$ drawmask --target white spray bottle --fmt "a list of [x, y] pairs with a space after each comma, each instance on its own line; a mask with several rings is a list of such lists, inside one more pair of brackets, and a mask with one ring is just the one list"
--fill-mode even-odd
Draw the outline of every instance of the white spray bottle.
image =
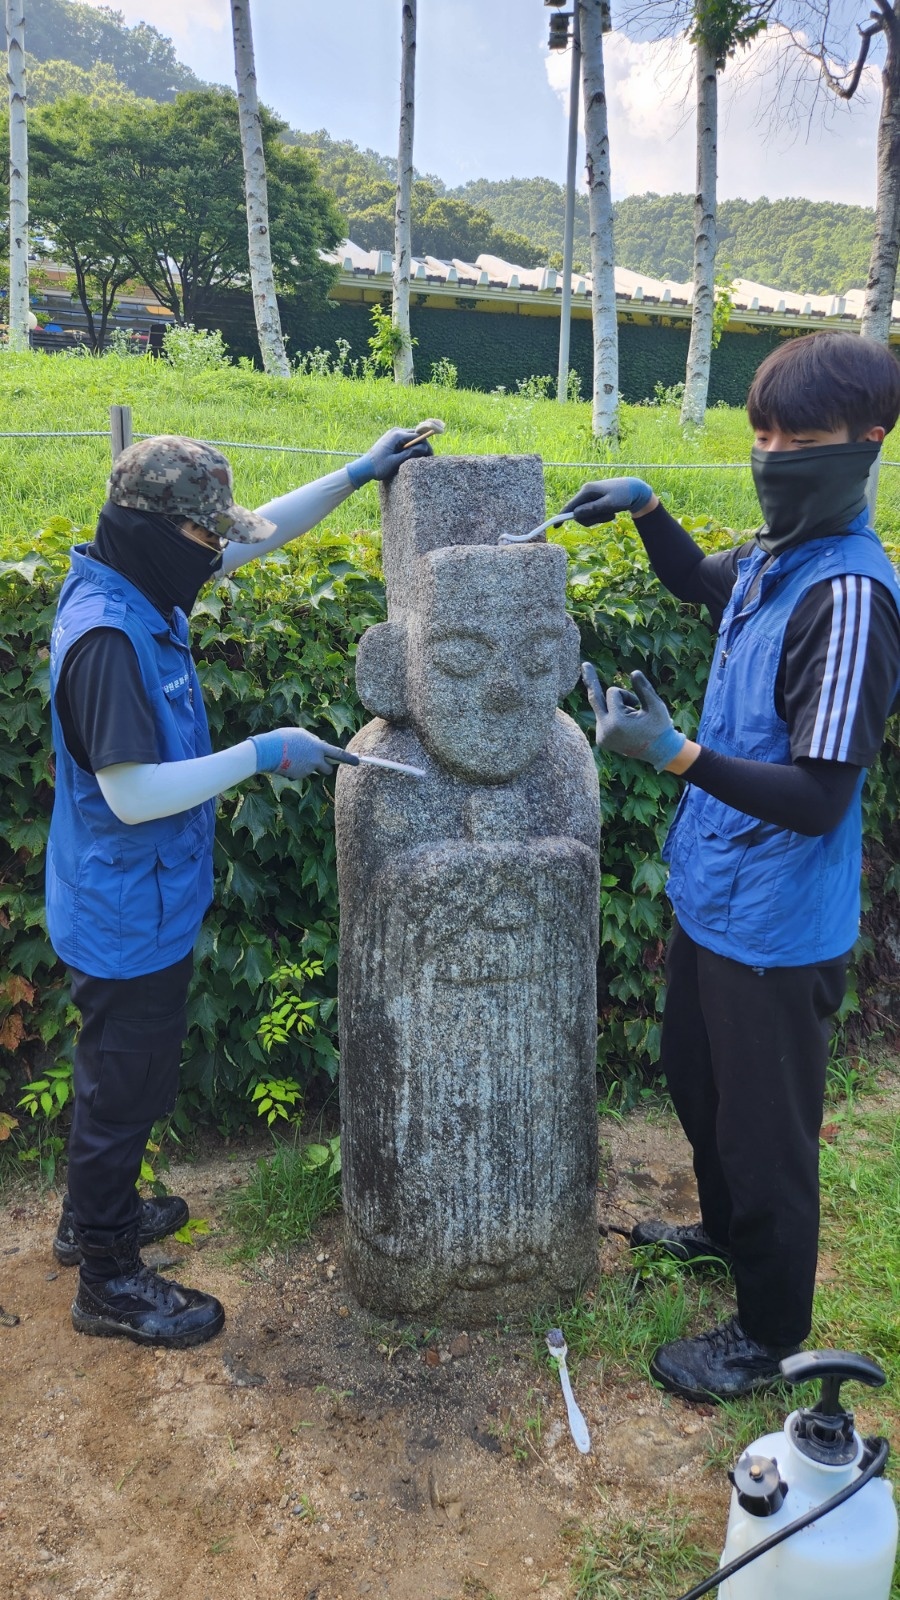
[[[883, 1475], [889, 1449], [885, 1439], [862, 1440], [855, 1430], [853, 1415], [840, 1405], [840, 1383], [852, 1379], [879, 1388], [886, 1376], [872, 1360], [849, 1352], [803, 1352], [780, 1363], [783, 1374], [791, 1384], [822, 1379], [821, 1397], [813, 1407], [790, 1414], [782, 1432], [757, 1439], [740, 1458], [730, 1476], [734, 1487], [720, 1572], [761, 1544], [773, 1543], [720, 1584], [719, 1600], [889, 1600], [898, 1536], [898, 1521], [891, 1482]], [[826, 1509], [836, 1496], [841, 1502]]]

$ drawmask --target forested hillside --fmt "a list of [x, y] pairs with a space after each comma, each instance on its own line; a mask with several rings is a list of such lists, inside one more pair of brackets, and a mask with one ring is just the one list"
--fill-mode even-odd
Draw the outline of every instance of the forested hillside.
[[27, 53], [36, 61], [68, 62], [90, 73], [98, 64], [111, 69], [117, 81], [138, 96], [158, 100], [170, 100], [178, 91], [200, 87], [200, 81], [190, 69], [179, 61], [171, 40], [143, 21], [127, 28], [122, 14], [104, 6], [100, 8], [67, 0], [27, 0]]
[[[800, 199], [762, 200], [725, 200], [719, 205], [719, 260], [729, 266], [733, 274], [803, 293], [838, 293], [865, 284], [875, 214], [867, 208]], [[631, 196], [614, 204], [616, 261], [619, 265], [659, 278], [689, 279], [692, 271], [692, 197], [685, 194], [663, 195]], [[476, 180], [452, 192], [491, 213], [499, 225], [518, 230], [542, 249], [545, 260], [561, 259], [564, 207], [564, 188], [544, 178], [498, 181]], [[576, 197], [575, 262], [582, 270], [590, 265], [587, 197]]]
[[[127, 27], [121, 12], [67, 0], [28, 0], [28, 50], [33, 62], [30, 100], [36, 106], [73, 91], [91, 95], [95, 102], [114, 103], [128, 93], [158, 101], [169, 101], [180, 91], [200, 87], [195, 74], [178, 60], [172, 41], [146, 22]], [[875, 214], [867, 208], [797, 199], [724, 200], [719, 206], [719, 263], [737, 275], [803, 293], [838, 293], [865, 283]], [[547, 178], [515, 178], [498, 182], [474, 180], [452, 191], [434, 174], [416, 174], [412, 211], [413, 250], [417, 253], [471, 260], [485, 251], [527, 266], [561, 265], [564, 209], [564, 188]], [[317, 162], [323, 186], [332, 193], [345, 220], [347, 235], [365, 249], [392, 248], [396, 161], [321, 131], [284, 133], [285, 140], [308, 151]], [[692, 220], [689, 194], [631, 196], [614, 205], [616, 263], [657, 278], [690, 279], [692, 268]], [[587, 270], [590, 256], [587, 199], [581, 193], [576, 198], [575, 266]]]
[[[371, 150], [362, 150], [351, 142], [333, 139], [324, 129], [310, 134], [294, 132], [286, 137], [315, 156], [324, 186], [332, 191], [347, 222], [348, 237], [365, 249], [389, 249], [393, 248], [396, 161]], [[489, 210], [460, 195], [449, 196], [440, 177], [415, 173], [412, 202], [412, 237], [414, 253], [471, 260], [484, 251], [528, 266], [543, 264], [543, 246], [496, 220]]]

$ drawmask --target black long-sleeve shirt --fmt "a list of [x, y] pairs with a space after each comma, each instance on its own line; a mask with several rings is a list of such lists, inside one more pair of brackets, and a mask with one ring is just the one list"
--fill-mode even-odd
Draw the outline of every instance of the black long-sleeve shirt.
[[[861, 768], [869, 766], [879, 752], [900, 672], [900, 618], [888, 589], [873, 580], [852, 575], [816, 583], [804, 594], [788, 622], [775, 688], [775, 710], [788, 726], [792, 763], [766, 763], [722, 755], [705, 748], [683, 777], [727, 804], [790, 831], [816, 836], [830, 831], [838, 824], [851, 800]], [[717, 629], [736, 581], [738, 561], [754, 548], [753, 540], [707, 555], [662, 505], [634, 521], [655, 574], [677, 598], [706, 606]], [[847, 669], [837, 683], [827, 664], [839, 646]], [[846, 636], [847, 617], [856, 617], [853, 636]]]

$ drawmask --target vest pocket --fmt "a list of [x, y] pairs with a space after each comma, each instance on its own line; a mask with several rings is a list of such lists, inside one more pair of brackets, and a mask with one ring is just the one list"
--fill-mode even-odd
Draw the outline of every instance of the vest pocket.
[[171, 839], [158, 842], [156, 849], [156, 874], [161, 913], [158, 929], [158, 943], [161, 950], [173, 948], [195, 933], [206, 907], [203, 890], [206, 878], [206, 858], [208, 851], [208, 836], [205, 818], [201, 812], [182, 832]]
[[153, 1123], [173, 1109], [177, 1092], [181, 1050], [186, 1033], [186, 1011], [183, 1006], [167, 1017], [144, 1020], [109, 1017], [105, 1022], [98, 1050], [94, 1059], [95, 1083], [89, 1102], [93, 1117], [108, 1123], [138, 1125], [143, 1122]]

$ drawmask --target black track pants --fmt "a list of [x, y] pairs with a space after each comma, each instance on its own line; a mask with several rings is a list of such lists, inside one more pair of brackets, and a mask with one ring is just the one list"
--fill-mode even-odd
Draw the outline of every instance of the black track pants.
[[828, 1018], [839, 1008], [845, 989], [847, 957], [812, 966], [755, 969], [713, 953], [693, 941], [676, 922], [667, 953], [668, 990], [663, 1023], [661, 1061], [676, 1110], [692, 1148], [703, 1224], [712, 1238], [732, 1248], [740, 1324], [752, 1338], [775, 1347], [800, 1344], [810, 1332], [819, 1229], [819, 1147], [829, 1035]]
[[186, 1033], [186, 998], [194, 961], [191, 953], [178, 963], [148, 975], [120, 980], [96, 978], [72, 969], [71, 998], [83, 1016], [74, 1062], [74, 1108], [68, 1152], [68, 1188], [78, 1232], [99, 1247], [107, 1247], [129, 1231], [139, 1219], [140, 1201], [135, 1187], [149, 1134], [155, 1121], [169, 1112], [175, 1104], [182, 1047]]

